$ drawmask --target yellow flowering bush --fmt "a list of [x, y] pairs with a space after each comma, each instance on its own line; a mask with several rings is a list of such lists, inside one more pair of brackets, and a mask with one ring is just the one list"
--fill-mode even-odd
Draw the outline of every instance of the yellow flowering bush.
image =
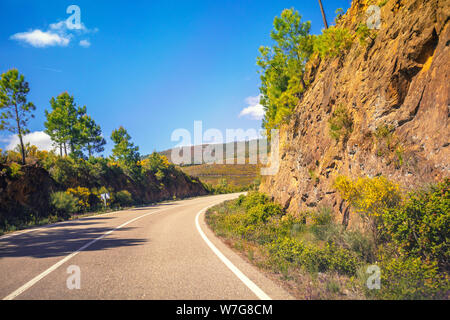
[[372, 232], [375, 243], [379, 242], [380, 235], [382, 232], [379, 228], [383, 222], [381, 217], [391, 209], [399, 206], [402, 200], [402, 194], [399, 185], [390, 181], [382, 176], [372, 178], [368, 177], [364, 177], [353, 180], [345, 176], [339, 176], [335, 181], [334, 186], [339, 192], [342, 198], [348, 202], [366, 221]]
[[72, 195], [77, 198], [78, 198], [78, 205], [81, 210], [86, 212], [90, 209], [90, 205], [89, 198], [91, 193], [90, 192], [88, 188], [80, 187], [76, 187], [78, 188], [70, 188], [66, 190], [66, 193]]
[[380, 217], [387, 209], [399, 205], [402, 199], [402, 195], [399, 185], [390, 181], [382, 176], [371, 178], [367, 177], [359, 178], [356, 180], [352, 180], [345, 176], [339, 176], [335, 181], [334, 186], [339, 192], [342, 198], [347, 201], [359, 212], [369, 216]]

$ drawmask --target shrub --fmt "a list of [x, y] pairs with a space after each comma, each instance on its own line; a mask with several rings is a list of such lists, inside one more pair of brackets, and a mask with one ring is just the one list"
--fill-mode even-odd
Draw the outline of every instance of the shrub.
[[372, 178], [368, 177], [360, 178], [356, 180], [352, 180], [344, 176], [339, 176], [335, 181], [334, 186], [339, 192], [343, 199], [349, 201], [351, 205], [361, 213], [367, 216], [379, 217], [387, 211], [388, 209], [397, 207], [401, 203], [402, 196], [399, 185], [390, 181], [383, 176], [379, 176]]
[[372, 41], [374, 41], [376, 37], [376, 34], [373, 34], [372, 30], [368, 28], [367, 24], [363, 23], [362, 23], [357, 27], [356, 31], [356, 35], [361, 45], [365, 45], [367, 44], [367, 40], [369, 39]]
[[7, 153], [7, 161], [10, 162], [20, 163], [22, 160], [21, 153], [13, 150], [8, 150]]
[[379, 241], [380, 235], [378, 228], [382, 222], [381, 218], [387, 211], [400, 205], [402, 198], [402, 194], [399, 185], [392, 182], [381, 176], [372, 178], [366, 177], [352, 180], [344, 176], [339, 176], [335, 181], [334, 186], [339, 192], [342, 198], [350, 203], [362, 217], [366, 219], [372, 231], [376, 243]]
[[91, 194], [88, 188], [80, 187], [76, 187], [78, 188], [70, 188], [66, 190], [66, 193], [72, 195], [78, 199], [78, 207], [79, 207], [81, 211], [86, 212], [91, 209], [90, 208], [90, 203], [89, 198], [90, 200], [90, 194]]
[[266, 223], [269, 218], [273, 216], [280, 215], [284, 212], [283, 211], [279, 205], [272, 203], [267, 203], [265, 204], [258, 204], [255, 206], [250, 207], [248, 210], [247, 217], [246, 221], [247, 225], [253, 224]]
[[336, 13], [335, 23], [337, 24], [342, 17], [345, 13], [345, 12], [342, 8], [338, 8], [337, 10], [336, 8], [335, 15]]
[[62, 215], [64, 216], [68, 214], [74, 213], [78, 211], [78, 198], [72, 195], [65, 192], [56, 192], [51, 194], [50, 199], [51, 204], [56, 210], [58, 215]]
[[348, 250], [336, 246], [332, 243], [327, 243], [324, 248], [312, 245], [306, 245], [299, 241], [291, 238], [285, 237], [285, 238], [277, 240], [267, 246], [273, 262], [278, 263], [285, 261], [291, 264], [302, 266], [309, 272], [322, 272], [333, 271], [341, 274], [354, 275], [357, 269], [360, 264], [356, 256]]
[[24, 173], [21, 171], [22, 167], [20, 164], [14, 162], [12, 163], [11, 163], [9, 167], [10, 169], [10, 176], [12, 179], [16, 179], [23, 175]]
[[333, 222], [333, 218], [331, 209], [326, 207], [323, 207], [318, 210], [312, 214], [311, 213], [311, 217], [313, 225], [320, 226], [331, 224]]
[[405, 204], [397, 208], [392, 208], [383, 215], [384, 229], [387, 235], [395, 244], [404, 255], [417, 256], [427, 260], [437, 261], [439, 265], [442, 269], [449, 270], [450, 252], [450, 246], [448, 240], [450, 237], [450, 179], [446, 179], [444, 182], [426, 189], [411, 193]]
[[249, 192], [247, 196], [240, 196], [238, 200], [237, 199], [237, 204], [244, 208], [245, 210], [249, 210], [249, 209], [258, 205], [263, 205], [269, 202], [269, 201], [268, 197], [264, 194], [256, 192]]
[[374, 241], [370, 236], [366, 235], [361, 232], [356, 230], [354, 231], [350, 231], [346, 230], [343, 234], [343, 246], [358, 255], [360, 259], [367, 262], [372, 263], [377, 259], [375, 259], [376, 253], [376, 249]]
[[314, 43], [314, 52], [317, 52], [322, 58], [331, 57], [335, 57], [345, 53], [351, 48], [353, 42], [353, 38], [348, 29], [344, 28], [339, 28], [333, 26], [323, 31], [323, 34], [316, 37]]
[[119, 205], [122, 206], [128, 206], [133, 204], [133, 199], [130, 193], [126, 190], [123, 190], [116, 193], [115, 192], [114, 199], [114, 203]]
[[272, 259], [279, 260], [283, 260], [293, 264], [298, 264], [300, 263], [299, 259], [306, 247], [300, 242], [294, 239], [287, 237], [283, 237], [285, 238], [279, 239], [268, 245], [268, 248]]
[[439, 274], [436, 262], [429, 262], [419, 258], [398, 257], [390, 259], [384, 260], [380, 263], [381, 274], [381, 289], [374, 292], [375, 296], [382, 299], [400, 299], [404, 300], [409, 299], [415, 300], [420, 299], [448, 299], [448, 295], [450, 288], [450, 280], [447, 274]]
[[345, 142], [353, 130], [353, 120], [347, 108], [341, 105], [334, 110], [328, 122], [329, 123], [330, 135], [338, 142], [342, 137]]
[[399, 147], [401, 148], [400, 143], [394, 133], [395, 128], [392, 126], [384, 124], [377, 127], [374, 133], [376, 140], [376, 147], [377, 145], [376, 155], [380, 157], [385, 156], [389, 156], [393, 153], [396, 152]]

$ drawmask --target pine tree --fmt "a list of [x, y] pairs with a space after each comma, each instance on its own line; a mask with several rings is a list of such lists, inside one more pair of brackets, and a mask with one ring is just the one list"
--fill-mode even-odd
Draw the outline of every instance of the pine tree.
[[139, 160], [140, 160], [139, 147], [135, 146], [131, 141], [131, 137], [126, 130], [126, 129], [121, 126], [121, 127], [113, 131], [111, 135], [111, 139], [115, 145], [112, 151], [112, 155], [113, 159], [124, 165], [128, 168], [134, 168]]
[[0, 82], [0, 130], [7, 130], [18, 135], [19, 139], [22, 159], [22, 164], [26, 163], [25, 146], [23, 140], [23, 136], [30, 132], [27, 128], [29, 119], [35, 117], [32, 113], [36, 108], [33, 103], [27, 101], [27, 95], [30, 91], [28, 82], [24, 81], [24, 76], [19, 74], [18, 69], [12, 69], [2, 74]]
[[89, 116], [86, 114], [81, 117], [80, 122], [81, 129], [80, 127], [82, 143], [84, 145], [84, 149], [88, 151], [88, 156], [91, 157], [95, 153], [99, 153], [104, 151], [104, 145], [106, 144], [106, 140], [102, 136], [101, 127], [95, 123], [95, 121]]

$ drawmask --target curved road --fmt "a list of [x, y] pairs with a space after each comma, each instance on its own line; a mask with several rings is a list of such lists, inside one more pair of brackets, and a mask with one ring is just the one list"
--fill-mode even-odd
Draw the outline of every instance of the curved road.
[[[288, 293], [263, 275], [216, 238], [204, 222], [204, 208], [238, 196], [234, 194], [204, 197], [111, 213], [52, 225], [0, 237], [0, 299], [137, 299], [222, 300], [293, 299]], [[80, 272], [80, 289], [68, 289], [67, 280], [77, 267]]]

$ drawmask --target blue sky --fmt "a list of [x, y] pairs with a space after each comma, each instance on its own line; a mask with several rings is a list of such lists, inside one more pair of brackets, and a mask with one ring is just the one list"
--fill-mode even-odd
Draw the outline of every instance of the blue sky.
[[[172, 132], [179, 128], [193, 129], [195, 119], [203, 121], [203, 129], [216, 128], [225, 132], [226, 128], [259, 129], [262, 121], [239, 115], [258, 95], [260, 82], [256, 64], [258, 49], [261, 45], [269, 45], [273, 19], [285, 8], [295, 7], [304, 19], [312, 21], [312, 34], [320, 33], [323, 24], [318, 1], [247, 0], [225, 1], [210, 0], [206, 1], [79, 1], [73, 2], [46, 0], [35, 1], [23, 0], [1, 0], [0, 5], [0, 74], [14, 67], [24, 74], [31, 87], [29, 99], [38, 107], [29, 128], [33, 132], [44, 130], [44, 110], [50, 108], [49, 99], [67, 90], [79, 105], [86, 105], [89, 113], [101, 126], [108, 141], [106, 156], [112, 147], [109, 137], [113, 129], [124, 125], [143, 154], [172, 147], [178, 143], [170, 141]], [[57, 23], [65, 20], [71, 15], [66, 13], [67, 7], [74, 4], [80, 7], [83, 31], [59, 30]], [[333, 19], [337, 8], [348, 9], [351, 0], [323, 1], [330, 23]], [[0, 131], [0, 148], [4, 148], [12, 141], [8, 133]], [[47, 46], [43, 47], [37, 42], [27, 43], [24, 39], [34, 31], [35, 41], [44, 41]], [[57, 38], [40, 38], [49, 34], [57, 34]], [[37, 34], [36, 29], [45, 34]]]

